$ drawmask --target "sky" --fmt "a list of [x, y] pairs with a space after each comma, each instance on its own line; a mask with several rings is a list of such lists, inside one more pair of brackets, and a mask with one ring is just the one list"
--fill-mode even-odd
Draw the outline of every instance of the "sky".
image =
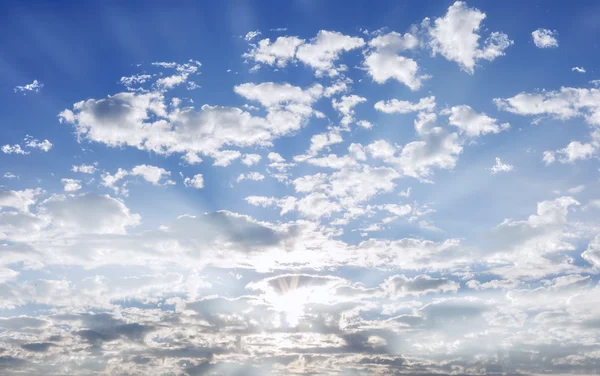
[[600, 371], [600, 72], [595, 71], [599, 57], [600, 5], [596, 2], [501, 1], [239, 1], [222, 2], [160, 1], [44, 2], [4, 1], [0, 7], [0, 20], [6, 31], [0, 37], [0, 375], [547, 375], [593, 375]]

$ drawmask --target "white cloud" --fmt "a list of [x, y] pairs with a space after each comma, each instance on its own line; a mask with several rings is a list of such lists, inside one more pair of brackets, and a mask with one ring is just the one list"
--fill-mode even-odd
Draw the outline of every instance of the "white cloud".
[[289, 62], [293, 61], [298, 47], [304, 43], [304, 40], [296, 37], [278, 37], [273, 43], [267, 38], [259, 41], [257, 45], [253, 46], [251, 50], [243, 55], [246, 59], [250, 59], [258, 63], [266, 64], [272, 66], [274, 65], [280, 68], [285, 67]]
[[367, 149], [373, 157], [381, 159], [397, 169], [404, 175], [424, 180], [431, 175], [433, 166], [444, 169], [452, 169], [456, 164], [459, 155], [463, 149], [458, 133], [449, 133], [436, 124], [437, 117], [434, 113], [418, 113], [417, 118], [414, 123], [415, 128], [421, 140], [408, 143], [402, 147], [397, 148], [384, 141], [368, 146]]
[[340, 102], [335, 99], [332, 100], [332, 107], [339, 112], [342, 117], [341, 124], [345, 127], [349, 126], [355, 120], [354, 115], [355, 113], [353, 109], [358, 104], [366, 102], [367, 100], [366, 98], [355, 95], [342, 96]]
[[461, 132], [470, 137], [476, 137], [490, 133], [497, 133], [510, 127], [509, 123], [498, 124], [496, 119], [489, 117], [485, 113], [477, 114], [470, 106], [464, 105], [456, 106], [442, 112], [444, 115], [448, 115], [450, 124], [459, 128]]
[[390, 79], [394, 79], [406, 85], [412, 90], [418, 90], [421, 86], [423, 81], [431, 77], [430, 76], [421, 74], [418, 65], [413, 59], [398, 55], [398, 52], [414, 49], [418, 46], [418, 41], [416, 37], [409, 33], [402, 35], [395, 32], [391, 32], [374, 38], [368, 43], [371, 50], [365, 53], [364, 66], [375, 82], [382, 84], [386, 82]]
[[558, 41], [556, 38], [558, 34], [556, 31], [552, 31], [548, 29], [540, 28], [532, 32], [532, 37], [535, 44], [538, 48], [547, 48], [558, 47]]
[[29, 92], [39, 93], [44, 86], [44, 84], [40, 82], [37, 81], [39, 80], [33, 80], [32, 84], [28, 84], [23, 86], [18, 86], [14, 87], [14, 92], [17, 93], [23, 93], [23, 95], [25, 95]]
[[202, 189], [204, 186], [204, 182], [203, 175], [201, 174], [197, 174], [192, 177], [193, 178], [186, 177], [184, 180], [184, 185], [187, 187], [192, 187], [198, 189]]
[[[28, 135], [24, 139], [25, 143], [25, 147], [31, 149], [39, 149], [47, 153], [54, 145], [48, 140], [40, 141]], [[30, 154], [30, 151], [23, 149], [20, 144], [16, 144], [12, 145], [7, 144], [2, 146], [1, 150], [7, 154], [18, 154], [25, 155]]]
[[413, 278], [406, 277], [405, 275], [397, 275], [387, 278], [386, 280], [382, 285], [383, 289], [390, 295], [394, 297], [404, 297], [410, 295], [424, 295], [429, 293], [446, 292], [457, 292], [459, 287], [459, 283], [443, 278], [433, 278], [427, 275], [419, 275]]
[[585, 69], [582, 67], [580, 67], [576, 66], [572, 68], [572, 71], [580, 73], [586, 73], [586, 69]]
[[376, 51], [367, 54], [363, 63], [369, 74], [376, 83], [383, 84], [392, 78], [405, 85], [414, 91], [419, 89], [422, 85], [423, 81], [431, 77], [430, 76], [421, 74], [417, 63], [412, 59], [399, 55]]
[[12, 145], [6, 144], [7, 145], [3, 145], [1, 149], [3, 153], [8, 154], [17, 154], [26, 155], [30, 153], [29, 151], [23, 150], [19, 144]]
[[362, 38], [349, 36], [333, 31], [322, 30], [318, 32], [317, 36], [308, 43], [303, 44], [299, 46], [296, 53], [296, 57], [305, 64], [311, 66], [315, 71], [317, 76], [326, 75], [333, 77], [338, 75], [340, 68], [334, 65], [342, 53], [358, 48], [363, 47], [365, 43]]
[[394, 99], [386, 101], [381, 101], [377, 102], [374, 106], [375, 109], [382, 112], [392, 114], [390, 113], [395, 113], [406, 114], [412, 112], [418, 112], [423, 111], [432, 112], [435, 108], [436, 104], [434, 95], [428, 97], [420, 98], [419, 102], [415, 103], [408, 101]]
[[492, 32], [481, 48], [479, 41], [480, 37], [479, 32], [482, 21], [486, 18], [486, 14], [474, 8], [470, 8], [463, 2], [457, 1], [448, 8], [445, 17], [437, 18], [429, 29], [430, 40], [429, 44], [434, 54], [439, 53], [448, 60], [457, 62], [462, 69], [468, 73], [473, 74], [476, 63], [482, 59], [491, 61], [505, 54], [504, 50], [514, 43], [506, 34], [498, 32]]
[[[164, 169], [150, 165], [138, 165], [133, 168], [129, 173], [130, 175], [135, 176], [140, 176], [146, 180], [154, 185], [159, 185], [162, 179], [168, 177], [172, 173]], [[169, 185], [169, 182], [165, 183]]]
[[264, 180], [265, 176], [257, 172], [250, 172], [246, 173], [243, 173], [238, 176], [236, 180], [238, 182], [242, 181], [243, 180], [248, 180], [259, 181]]
[[244, 38], [246, 41], [250, 41], [262, 34], [259, 30], [255, 30], [253, 31], [249, 31], [244, 37]]
[[568, 193], [573, 194], [581, 193], [584, 189], [585, 191], [585, 185], [581, 184], [583, 185], [577, 185], [579, 186], [572, 187], [567, 190]]
[[587, 159], [594, 155], [597, 147], [589, 143], [583, 144], [577, 141], [572, 141], [564, 148], [557, 151], [557, 154], [562, 155], [558, 160], [563, 163], [571, 163], [577, 160], [582, 160]]
[[[322, 95], [322, 87], [318, 84], [306, 90], [284, 84], [263, 83], [259, 85], [250, 84], [236, 86], [236, 92], [269, 106], [266, 117], [257, 117], [238, 108], [204, 105], [200, 109], [175, 107], [167, 111], [164, 94], [160, 92], [139, 93], [135, 92], [119, 93], [101, 100], [89, 99], [75, 104], [73, 111], [65, 110], [59, 114], [60, 120], [73, 125], [78, 136], [93, 141], [100, 142], [112, 147], [129, 146], [163, 155], [178, 153], [184, 154], [186, 161], [197, 163], [201, 160], [197, 154], [216, 155], [223, 146], [237, 146], [270, 145], [272, 140], [300, 129], [314, 113], [310, 105]], [[272, 92], [283, 95], [283, 98], [273, 97]]]
[[128, 191], [126, 187], [128, 182], [124, 182], [120, 184], [117, 184], [129, 176], [138, 176], [151, 183], [154, 185], [171, 185], [175, 184], [172, 180], [168, 180], [168, 178], [171, 174], [171, 172], [159, 167], [150, 165], [138, 165], [129, 170], [119, 168], [114, 175], [107, 172], [101, 175], [101, 184], [106, 187], [113, 189], [118, 194], [126, 195]]
[[135, 226], [140, 223], [141, 217], [137, 214], [133, 214], [129, 210], [122, 202], [107, 195], [99, 195], [88, 193], [85, 194], [65, 196], [61, 195], [55, 195], [44, 201], [39, 209], [42, 214], [50, 217], [54, 228], [80, 233], [125, 233], [127, 227]]
[[29, 211], [29, 207], [37, 202], [37, 197], [43, 192], [39, 189], [24, 189], [26, 190], [16, 191], [12, 190], [4, 191], [0, 191], [0, 208], [12, 208], [21, 211], [25, 212]]
[[600, 235], [598, 235], [590, 242], [586, 250], [582, 253], [582, 257], [591, 264], [600, 269]]
[[496, 174], [500, 172], [509, 172], [514, 170], [514, 166], [513, 166], [509, 164], [502, 163], [502, 162], [499, 157], [496, 157], [496, 164], [490, 168], [490, 170], [492, 174]]
[[357, 125], [363, 128], [367, 129], [371, 129], [374, 125], [370, 121], [364, 120], [360, 120], [356, 122]]
[[66, 192], [74, 192], [79, 190], [82, 188], [81, 183], [81, 181], [79, 180], [64, 178], [65, 179], [61, 179], [61, 183], [63, 184], [65, 193]]
[[36, 148], [41, 150], [45, 152], [47, 152], [52, 148], [53, 144], [46, 139], [42, 141], [40, 141], [31, 137], [32, 136], [27, 136], [25, 139], [25, 146], [29, 148]]
[[251, 166], [259, 163], [261, 159], [261, 156], [258, 154], [245, 154], [241, 160], [241, 163], [247, 166]]
[[224, 150], [215, 152], [211, 155], [214, 159], [213, 166], [217, 166], [224, 167], [228, 166], [235, 160], [241, 157], [242, 154], [238, 151], [234, 150]]
[[78, 172], [88, 174], [94, 174], [97, 170], [97, 162], [94, 162], [94, 163], [90, 165], [82, 164], [78, 166], [73, 165], [71, 171], [76, 172]]
[[584, 117], [589, 124], [593, 124], [600, 125], [600, 105], [598, 101], [600, 97], [600, 90], [596, 89], [562, 87], [556, 91], [543, 91], [539, 93], [521, 93], [507, 99], [497, 98], [493, 99], [499, 109], [522, 115], [547, 115], [558, 119], [565, 120], [577, 117]]

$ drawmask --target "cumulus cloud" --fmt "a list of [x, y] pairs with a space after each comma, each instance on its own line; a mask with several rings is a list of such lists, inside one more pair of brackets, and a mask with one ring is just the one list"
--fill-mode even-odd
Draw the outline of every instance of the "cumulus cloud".
[[419, 89], [422, 85], [423, 81], [431, 77], [425, 74], [421, 74], [419, 67], [415, 60], [397, 54], [401, 51], [415, 49], [418, 45], [418, 41], [416, 37], [409, 33], [402, 35], [392, 32], [387, 34], [375, 37], [369, 43], [370, 51], [365, 54], [364, 67], [375, 82], [382, 84], [391, 79], [393, 79], [405, 85], [414, 91]]
[[495, 165], [490, 168], [490, 170], [492, 174], [496, 174], [500, 172], [508, 172], [513, 171], [514, 167], [513, 165], [503, 163], [499, 157], [496, 157], [495, 161], [496, 161]]
[[404, 114], [412, 112], [418, 112], [422, 111], [431, 112], [434, 110], [436, 105], [434, 96], [420, 98], [419, 102], [415, 103], [408, 101], [394, 99], [386, 101], [380, 101], [375, 104], [374, 108], [379, 111], [390, 114], [393, 113], [397, 113]]
[[37, 80], [33, 80], [33, 82], [29, 84], [21, 86], [18, 86], [14, 87], [14, 92], [17, 93], [21, 93], [25, 95], [30, 92], [37, 93], [39, 93], [44, 86], [45, 85]]
[[256, 100], [268, 109], [267, 117], [257, 117], [238, 108], [205, 105], [197, 109], [190, 107], [182, 108], [176, 107], [169, 112], [163, 93], [154, 91], [141, 93], [133, 92], [119, 93], [103, 99], [89, 99], [75, 104], [73, 110], [65, 110], [58, 115], [61, 121], [72, 125], [80, 138], [102, 143], [112, 147], [128, 146], [165, 155], [180, 152], [189, 163], [197, 163], [201, 160], [197, 154], [212, 155], [223, 155], [220, 149], [225, 146], [235, 146], [270, 145], [273, 139], [299, 130], [314, 113], [310, 105], [322, 95], [322, 86], [315, 85], [305, 90], [288, 84], [263, 83], [258, 85], [252, 84], [236, 85], [235, 92], [251, 100]]
[[203, 175], [201, 174], [197, 174], [192, 177], [193, 178], [186, 177], [184, 180], [184, 185], [187, 187], [192, 187], [198, 189], [202, 189], [204, 186], [204, 182]]
[[80, 190], [82, 188], [80, 180], [64, 178], [65, 179], [61, 179], [61, 183], [63, 184], [65, 193], [66, 192], [72, 192]]
[[481, 114], [476, 113], [469, 105], [462, 105], [460, 106], [455, 106], [442, 112], [444, 114], [449, 116], [449, 123], [454, 126], [458, 127], [460, 131], [470, 137], [475, 137], [491, 133], [498, 133], [502, 130], [508, 129], [511, 126], [507, 123], [498, 124], [497, 120], [490, 117], [483, 113]]
[[539, 28], [532, 32], [532, 36], [534, 44], [539, 48], [553, 48], [558, 47], [558, 42], [557, 37], [558, 33], [549, 29]]
[[506, 34], [499, 32], [492, 32], [481, 46], [479, 40], [482, 21], [486, 18], [486, 14], [475, 8], [469, 8], [466, 3], [457, 0], [448, 10], [444, 16], [434, 20], [433, 24], [429, 25], [427, 19], [424, 25], [428, 27], [430, 39], [429, 44], [434, 55], [438, 53], [451, 61], [455, 61], [467, 73], [473, 74], [476, 65], [479, 60], [485, 60], [492, 61], [505, 54], [505, 50], [514, 43]]

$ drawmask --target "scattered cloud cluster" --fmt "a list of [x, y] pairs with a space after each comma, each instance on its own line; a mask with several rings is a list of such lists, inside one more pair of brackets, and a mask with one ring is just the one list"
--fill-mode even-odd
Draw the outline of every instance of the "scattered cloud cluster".
[[[155, 61], [136, 65], [136, 71], [117, 75], [116, 91], [82, 95], [74, 105], [56, 110], [63, 134], [44, 141], [31, 137], [3, 142], [2, 157], [15, 162], [3, 166], [0, 194], [0, 374], [139, 375], [274, 375], [281, 374], [374, 375], [595, 374], [600, 364], [600, 236], [597, 161], [600, 144], [600, 93], [596, 79], [585, 88], [559, 84], [543, 89], [493, 91], [496, 72], [485, 90], [466, 96], [483, 67], [510, 53], [514, 42], [541, 54], [531, 43], [496, 30], [497, 18], [458, 0], [440, 12], [399, 30], [326, 29], [288, 36], [288, 28], [252, 28], [234, 36], [248, 74], [230, 75], [231, 86], [208, 76], [215, 63]], [[558, 47], [557, 32], [540, 28], [531, 34], [536, 47]], [[43, 85], [37, 81], [13, 89], [18, 94], [38, 93]], [[539, 132], [564, 126], [559, 137]], [[218, 94], [202, 88], [217, 80]], [[461, 86], [435, 86], [435, 82], [461, 82]], [[218, 69], [237, 69], [234, 61]], [[574, 66], [572, 72], [587, 73], [583, 67]], [[28, 100], [9, 91], [14, 100]], [[565, 77], [582, 78], [567, 71]]]

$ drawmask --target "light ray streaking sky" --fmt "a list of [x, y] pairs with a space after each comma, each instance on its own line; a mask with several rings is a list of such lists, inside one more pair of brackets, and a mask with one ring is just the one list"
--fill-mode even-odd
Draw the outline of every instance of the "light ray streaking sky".
[[8, 31], [0, 36], [0, 335], [0, 375], [391, 375], [484, 375], [597, 374], [600, 370], [600, 165], [600, 75], [597, 71], [600, 5], [592, 1], [554, 3], [544, 2], [295, 1], [285, 2], [65, 2], [4, 2], [0, 7], [0, 20]]

